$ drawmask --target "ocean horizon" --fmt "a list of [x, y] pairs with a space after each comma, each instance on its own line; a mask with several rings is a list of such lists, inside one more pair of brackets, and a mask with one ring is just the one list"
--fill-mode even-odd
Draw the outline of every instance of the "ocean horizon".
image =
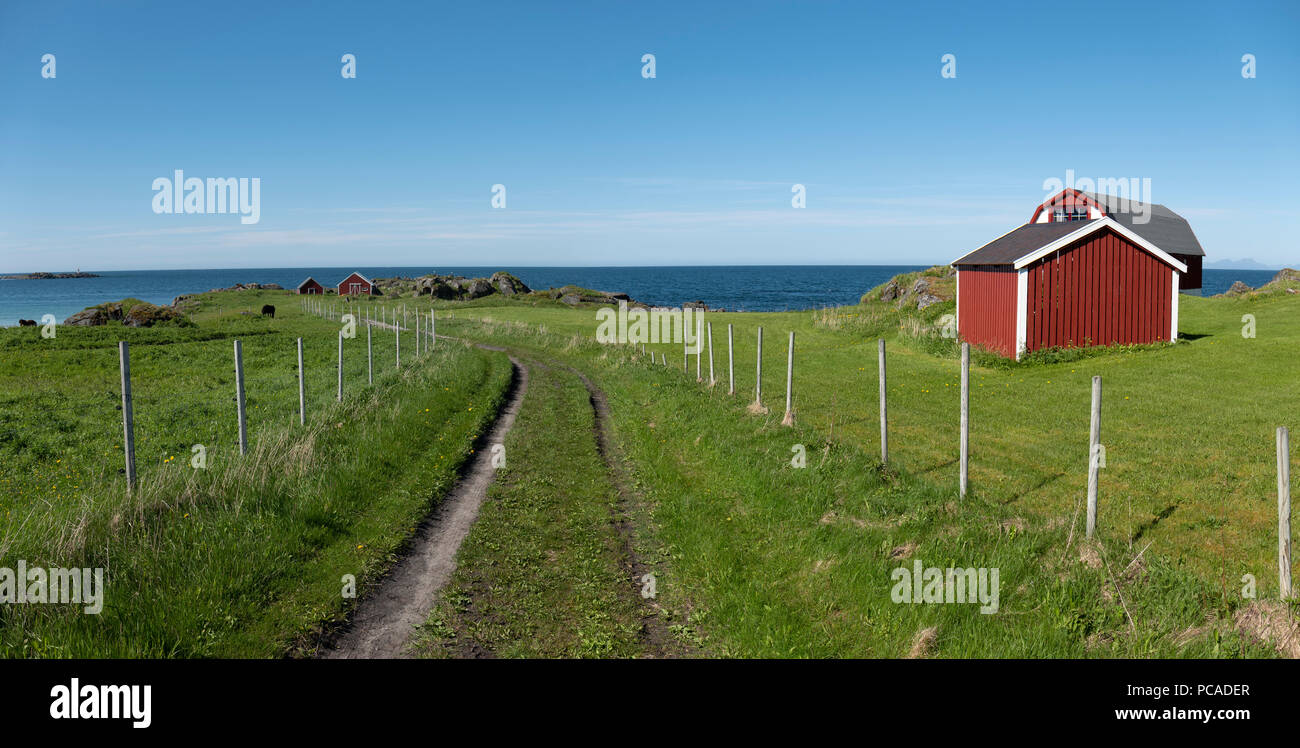
[[[200, 293], [241, 283], [275, 283], [292, 290], [309, 275], [330, 288], [354, 269], [371, 278], [436, 274], [485, 277], [502, 269], [515, 275], [536, 291], [570, 284], [602, 291], [626, 293], [635, 300], [654, 305], [679, 306], [685, 302], [702, 301], [713, 309], [733, 311], [790, 311], [856, 304], [863, 293], [899, 274], [924, 269], [927, 265], [756, 265], [748, 266], [644, 266], [640, 267], [512, 266], [383, 266], [94, 271], [96, 278], [0, 280], [0, 325], [15, 326], [21, 318], [38, 320], [51, 313], [59, 322], [89, 306], [132, 297], [156, 304], [169, 304], [178, 295]], [[1224, 293], [1236, 279], [1258, 288], [1277, 273], [1273, 270], [1204, 270], [1202, 295]]]

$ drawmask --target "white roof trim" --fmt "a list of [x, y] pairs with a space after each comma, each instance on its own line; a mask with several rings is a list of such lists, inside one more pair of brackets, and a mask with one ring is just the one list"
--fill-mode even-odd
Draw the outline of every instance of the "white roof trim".
[[1182, 273], [1187, 273], [1187, 266], [1145, 239], [1108, 216], [1085, 223], [1079, 230], [1070, 233], [1016, 260], [1012, 265], [1018, 270], [1104, 227], [1108, 227], [1131, 242], [1154, 255], [1159, 259]]
[[343, 279], [336, 285], [340, 285], [349, 278], [353, 275], [355, 275], [368, 284], [372, 286], [374, 285], [372, 281], [360, 273], [361, 272], [354, 271], [347, 276]]

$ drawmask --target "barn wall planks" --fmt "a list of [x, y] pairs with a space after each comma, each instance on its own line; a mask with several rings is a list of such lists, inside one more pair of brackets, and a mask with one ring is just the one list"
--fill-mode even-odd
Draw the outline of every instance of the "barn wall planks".
[[[1029, 351], [1058, 346], [1146, 343], [1168, 339], [1171, 316], [1172, 277], [1167, 266], [1153, 255], [1135, 246], [1111, 231], [1103, 231], [1050, 255], [1029, 267], [1029, 302], [1026, 343]], [[967, 332], [964, 319], [961, 332]]]
[[958, 273], [958, 294], [964, 300], [959, 311], [958, 327], [962, 338], [1005, 356], [1015, 356], [1016, 339], [1017, 273], [1009, 266], [991, 266], [987, 267], [962, 267]]

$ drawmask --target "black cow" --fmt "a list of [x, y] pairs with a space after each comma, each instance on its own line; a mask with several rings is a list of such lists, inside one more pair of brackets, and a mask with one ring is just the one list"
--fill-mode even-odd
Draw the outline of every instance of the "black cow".
[[37, 326], [37, 322], [35, 320], [23, 319], [19, 319], [19, 325], [24, 327], [33, 326]]
[[266, 316], [275, 317], [275, 307], [272, 305], [264, 305], [261, 311], [262, 315]]

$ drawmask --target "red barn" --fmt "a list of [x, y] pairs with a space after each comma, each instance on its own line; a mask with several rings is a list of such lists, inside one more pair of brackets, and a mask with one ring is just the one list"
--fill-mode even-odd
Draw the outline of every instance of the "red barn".
[[1116, 198], [1068, 190], [1039, 206], [1031, 221], [951, 263], [957, 270], [957, 327], [964, 341], [1010, 357], [1045, 348], [1095, 345], [1147, 343], [1177, 339], [1179, 292], [1185, 280], [1200, 288], [1200, 261], [1204, 253], [1186, 221], [1162, 206], [1129, 203], [1130, 212], [1116, 211]]
[[371, 295], [373, 292], [373, 283], [364, 276], [357, 272], [353, 272], [340, 282], [337, 287], [337, 291], [340, 296], [347, 295]]
[[301, 295], [323, 295], [324, 291], [323, 286], [311, 277], [307, 277], [297, 288], [297, 293]]

